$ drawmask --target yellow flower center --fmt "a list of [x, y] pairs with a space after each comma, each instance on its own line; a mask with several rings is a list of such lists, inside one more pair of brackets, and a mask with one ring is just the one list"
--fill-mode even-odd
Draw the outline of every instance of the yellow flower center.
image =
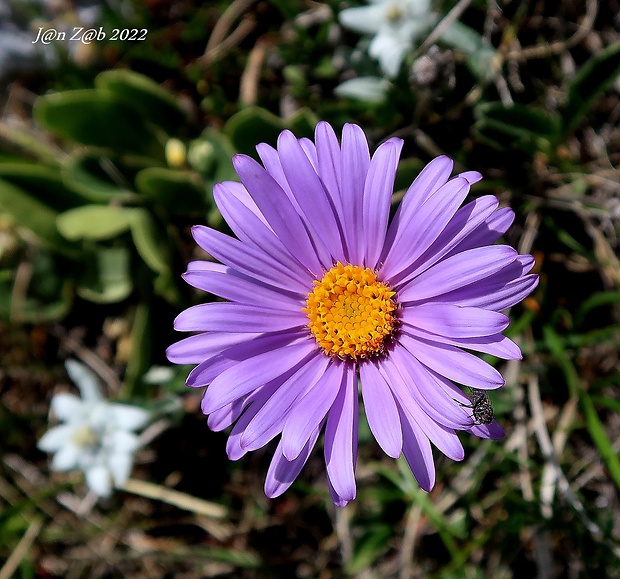
[[397, 320], [395, 313], [397, 306], [392, 299], [395, 294], [389, 287], [377, 280], [376, 275], [368, 268], [350, 265], [342, 265], [339, 261], [319, 280], [314, 280], [315, 288], [308, 294], [307, 305], [303, 310], [310, 320], [308, 325], [317, 342], [327, 355], [356, 360], [382, 354], [386, 343], [392, 336], [396, 328]]
[[398, 22], [403, 18], [404, 14], [402, 9], [396, 4], [390, 4], [387, 9], [385, 15], [386, 19], [391, 23], [394, 24]]
[[89, 446], [93, 445], [98, 442], [99, 437], [97, 435], [89, 426], [83, 425], [76, 429], [73, 433], [72, 437], [72, 441], [78, 446], [83, 448]]

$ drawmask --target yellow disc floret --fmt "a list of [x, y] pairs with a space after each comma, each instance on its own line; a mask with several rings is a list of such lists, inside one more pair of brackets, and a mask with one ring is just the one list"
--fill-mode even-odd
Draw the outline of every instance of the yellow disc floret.
[[386, 343], [393, 335], [397, 322], [395, 314], [396, 304], [392, 299], [395, 294], [388, 286], [378, 280], [374, 272], [368, 268], [350, 265], [342, 265], [339, 261], [319, 280], [314, 280], [315, 288], [308, 294], [307, 305], [304, 309], [310, 321], [308, 325], [317, 342], [326, 354], [343, 358], [354, 359], [371, 357], [383, 353]]

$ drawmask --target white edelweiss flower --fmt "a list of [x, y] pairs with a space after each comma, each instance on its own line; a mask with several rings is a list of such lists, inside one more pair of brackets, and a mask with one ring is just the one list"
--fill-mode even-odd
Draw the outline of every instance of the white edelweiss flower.
[[113, 487], [122, 488], [130, 476], [134, 454], [139, 445], [138, 437], [134, 432], [146, 425], [151, 415], [142, 408], [110, 402], [103, 398], [97, 384], [97, 379], [87, 367], [69, 359], [66, 363], [67, 372], [80, 390], [81, 398], [69, 393], [58, 393], [51, 400], [51, 411], [62, 423], [49, 429], [38, 442], [38, 449], [54, 454], [50, 468], [57, 471], [81, 470], [85, 475], [87, 486], [101, 497], [110, 496]]
[[371, 0], [371, 5], [363, 7], [348, 8], [340, 12], [339, 17], [340, 23], [344, 26], [358, 32], [375, 36], [369, 47], [369, 54], [374, 58], [378, 59], [382, 70], [387, 76], [392, 77], [397, 74], [405, 54], [411, 50], [416, 39], [430, 27], [436, 18], [431, 11], [431, 0]]

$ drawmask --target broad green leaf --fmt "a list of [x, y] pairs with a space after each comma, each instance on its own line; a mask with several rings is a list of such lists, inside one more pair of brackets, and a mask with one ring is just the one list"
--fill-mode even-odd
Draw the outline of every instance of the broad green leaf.
[[620, 73], [620, 41], [617, 41], [589, 59], [581, 68], [568, 87], [568, 99], [561, 112], [563, 122], [564, 134], [568, 134], [576, 128], [597, 96], [613, 84]]
[[135, 209], [132, 213], [131, 218], [129, 223], [132, 235], [137, 251], [149, 268], [158, 273], [164, 273], [169, 271], [166, 246], [162, 242], [163, 235], [158, 229], [153, 219], [147, 211], [143, 209]]
[[291, 130], [298, 138], [304, 137], [313, 138], [315, 128], [320, 119], [316, 115], [311, 109], [305, 107], [298, 110], [292, 115], [286, 118], [284, 122], [285, 126]]
[[78, 295], [84, 299], [98, 303], [114, 303], [123, 300], [129, 296], [133, 288], [130, 266], [131, 255], [128, 249], [124, 247], [113, 247], [111, 248], [97, 248], [92, 270], [86, 272], [84, 277], [76, 288]]
[[72, 282], [68, 280], [63, 285], [61, 292], [56, 300], [48, 303], [31, 296], [26, 296], [16, 307], [14, 302], [11, 303], [11, 321], [14, 322], [35, 324], [46, 323], [60, 320], [68, 314], [71, 308], [73, 295]]
[[137, 200], [137, 194], [120, 184], [113, 183], [111, 175], [115, 175], [119, 170], [108, 157], [99, 152], [91, 150], [85, 153], [81, 152], [71, 155], [62, 169], [62, 175], [67, 185], [81, 194], [83, 198], [89, 201], [107, 203], [114, 201], [119, 202]]
[[220, 132], [212, 128], [208, 128], [203, 133], [201, 137], [207, 140], [214, 147], [215, 168], [210, 176], [217, 182], [229, 180], [239, 180], [232, 164], [232, 158], [237, 152], [228, 138]]
[[132, 107], [110, 92], [93, 90], [73, 90], [42, 96], [36, 101], [33, 113], [37, 122], [58, 136], [81, 144], [112, 149], [116, 151], [125, 151], [163, 158], [163, 149], [154, 131]]
[[260, 107], [250, 107], [240, 111], [231, 117], [224, 126], [224, 133], [230, 140], [233, 146], [237, 151], [257, 158], [257, 154], [255, 148], [257, 143], [264, 142], [273, 146], [276, 145], [278, 136], [283, 129], [284, 125], [279, 117]]
[[494, 72], [494, 61], [496, 57], [496, 51], [477, 31], [463, 24], [457, 20], [452, 23], [441, 36], [441, 40], [446, 44], [451, 47], [461, 51], [467, 55], [467, 59], [466, 64], [474, 76], [483, 81], [490, 79]]
[[474, 132], [480, 141], [484, 142], [497, 149], [504, 150], [517, 148], [531, 154], [537, 151], [549, 152], [552, 143], [556, 140], [560, 130], [560, 124], [557, 115], [546, 112], [539, 108], [518, 104], [507, 106], [500, 103], [486, 103], [477, 107], [475, 111], [477, 120], [474, 126]]
[[60, 235], [56, 222], [58, 213], [50, 207], [32, 196], [22, 189], [0, 179], [0, 212], [8, 213], [17, 226], [25, 228], [43, 244], [62, 252], [69, 252], [75, 247]]
[[139, 172], [136, 177], [136, 187], [142, 194], [165, 208], [167, 212], [176, 215], [182, 215], [205, 211], [207, 206], [205, 186], [197, 174], [186, 171], [176, 170], [160, 167], [150, 167]]
[[94, 205], [86, 205], [65, 212], [58, 216], [57, 222], [59, 231], [68, 239], [73, 240], [83, 239], [98, 240], [110, 239], [129, 229], [137, 209], [114, 206]]
[[[53, 166], [57, 165], [62, 158], [63, 153], [59, 149], [48, 144], [39, 137], [31, 133], [12, 127], [7, 124], [0, 122], [0, 136], [7, 141], [14, 147], [20, 148], [27, 157], [35, 157]], [[0, 147], [2, 142], [0, 140]]]
[[81, 205], [84, 200], [81, 195], [63, 181], [60, 171], [56, 168], [51, 168], [44, 165], [32, 163], [0, 163], [0, 178], [5, 180], [21, 188], [37, 199], [55, 209], [60, 211]]
[[170, 269], [159, 274], [153, 283], [153, 287], [155, 294], [161, 297], [171, 304], [178, 306], [182, 305], [182, 299], [177, 282], [176, 275], [175, 277]]
[[172, 94], [149, 78], [143, 75], [127, 70], [109, 70], [99, 74], [95, 81], [95, 86], [102, 91], [107, 91], [113, 94], [125, 103], [134, 108], [139, 115], [160, 126], [170, 133], [175, 133], [186, 124], [187, 116]]
[[396, 174], [394, 189], [395, 192], [404, 191], [409, 188], [414, 179], [416, 178], [424, 166], [424, 164], [420, 159], [412, 158], [406, 158], [408, 159], [403, 159], [399, 162]]

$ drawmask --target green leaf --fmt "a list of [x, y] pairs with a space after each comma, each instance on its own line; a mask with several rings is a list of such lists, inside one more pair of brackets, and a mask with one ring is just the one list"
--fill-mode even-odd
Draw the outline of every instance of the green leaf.
[[137, 251], [149, 268], [158, 273], [166, 273], [170, 270], [167, 257], [167, 248], [161, 241], [166, 237], [158, 230], [154, 221], [148, 212], [143, 209], [136, 209], [132, 211], [131, 219], [129, 223], [132, 235]]
[[26, 157], [35, 157], [53, 166], [57, 165], [63, 153], [40, 138], [40, 136], [15, 128], [11, 127], [4, 123], [0, 123], [0, 136], [17, 148], [22, 149]]
[[572, 395], [577, 395], [584, 413], [585, 421], [588, 430], [617, 488], [620, 489], [620, 459], [597, 413], [593, 403], [588, 393], [584, 388], [578, 372], [565, 349], [560, 338], [550, 326], [544, 326], [543, 335], [551, 352], [558, 362], [564, 373], [569, 390]]
[[238, 152], [252, 156], [257, 159], [257, 154], [255, 148], [257, 143], [264, 142], [275, 147], [278, 136], [285, 127], [279, 117], [260, 107], [250, 107], [240, 111], [231, 117], [224, 126], [224, 133], [230, 140], [233, 146]]
[[589, 312], [596, 308], [603, 306], [615, 304], [620, 304], [620, 292], [612, 291], [602, 292], [594, 294], [585, 300], [578, 308], [574, 316], [575, 325], [580, 326]]
[[416, 178], [424, 166], [424, 164], [421, 160], [413, 158], [406, 159], [403, 159], [399, 162], [396, 174], [394, 189], [395, 192], [404, 191], [409, 188], [414, 179]]
[[139, 172], [136, 177], [136, 187], [144, 195], [165, 208], [167, 212], [176, 215], [190, 214], [199, 212], [203, 213], [207, 208], [205, 187], [198, 175], [187, 171], [176, 170], [159, 167], [150, 167]]
[[441, 36], [441, 40], [446, 44], [451, 47], [461, 51], [468, 56], [466, 63], [472, 74], [480, 80], [490, 80], [495, 70], [494, 61], [496, 58], [496, 51], [477, 31], [463, 24], [457, 20], [452, 23]]
[[126, 399], [132, 396], [146, 395], [146, 392], [138, 392], [137, 387], [142, 377], [151, 366], [152, 332], [150, 310], [148, 304], [143, 302], [138, 305], [135, 312], [131, 333], [131, 355], [129, 359], [121, 394], [121, 399]]
[[138, 198], [137, 194], [123, 186], [112, 182], [109, 172], [113, 174], [116, 169], [111, 160], [100, 152], [92, 151], [82, 152], [71, 155], [62, 169], [62, 176], [66, 183], [74, 190], [79, 192], [83, 198], [91, 202], [97, 202], [108, 203], [113, 201], [122, 202], [134, 200]]
[[563, 122], [564, 134], [567, 135], [575, 129], [597, 96], [613, 84], [620, 73], [620, 41], [617, 41], [588, 60], [581, 68], [568, 87], [568, 99], [561, 112]]
[[92, 205], [87, 205], [64, 212], [58, 216], [57, 223], [59, 231], [68, 239], [73, 240], [83, 239], [100, 240], [113, 238], [129, 229], [137, 209], [114, 206]]
[[84, 299], [98, 303], [114, 303], [123, 300], [129, 296], [133, 288], [130, 266], [131, 255], [128, 249], [123, 247], [115, 247], [111, 248], [97, 248], [92, 269], [86, 273], [76, 289], [78, 295]]
[[213, 171], [209, 172], [206, 176], [210, 177], [216, 182], [220, 182], [228, 180], [239, 180], [232, 164], [232, 156], [237, 152], [230, 141], [225, 135], [213, 128], [208, 128], [202, 134], [200, 139], [204, 140], [213, 147], [214, 167]]
[[285, 125], [299, 138], [304, 137], [313, 138], [315, 128], [320, 119], [316, 115], [311, 109], [305, 107], [298, 110], [292, 115], [285, 119]]
[[366, 528], [366, 535], [360, 542], [352, 558], [346, 566], [346, 572], [352, 575], [356, 575], [371, 566], [376, 559], [384, 553], [389, 548], [388, 541], [394, 530], [387, 524], [375, 524]]
[[25, 190], [31, 195], [47, 205], [61, 211], [83, 204], [83, 197], [77, 192], [66, 185], [62, 178], [60, 171], [56, 168], [51, 168], [43, 165], [32, 163], [0, 163], [0, 178], [5, 180]]
[[112, 93], [94, 90], [74, 90], [42, 96], [36, 101], [33, 113], [37, 122], [59, 137], [82, 144], [163, 158], [163, 149], [154, 131], [134, 109]]
[[57, 228], [56, 223], [58, 213], [50, 207], [32, 196], [20, 188], [0, 179], [0, 211], [9, 214], [17, 226], [27, 229], [42, 244], [65, 253], [70, 252], [74, 246], [61, 236]]
[[133, 108], [141, 116], [162, 127], [170, 133], [175, 133], [187, 123], [187, 115], [177, 102], [173, 94], [163, 88], [146, 76], [127, 70], [109, 70], [99, 74], [95, 80], [95, 85], [99, 90], [108, 91]]
[[557, 115], [544, 111], [540, 108], [518, 104], [508, 106], [495, 102], [493, 103], [485, 103], [475, 108], [475, 113], [477, 120], [474, 126], [474, 133], [479, 140], [499, 150], [519, 149], [531, 154], [537, 151], [549, 152], [551, 145], [557, 138], [560, 133], [560, 123]]

